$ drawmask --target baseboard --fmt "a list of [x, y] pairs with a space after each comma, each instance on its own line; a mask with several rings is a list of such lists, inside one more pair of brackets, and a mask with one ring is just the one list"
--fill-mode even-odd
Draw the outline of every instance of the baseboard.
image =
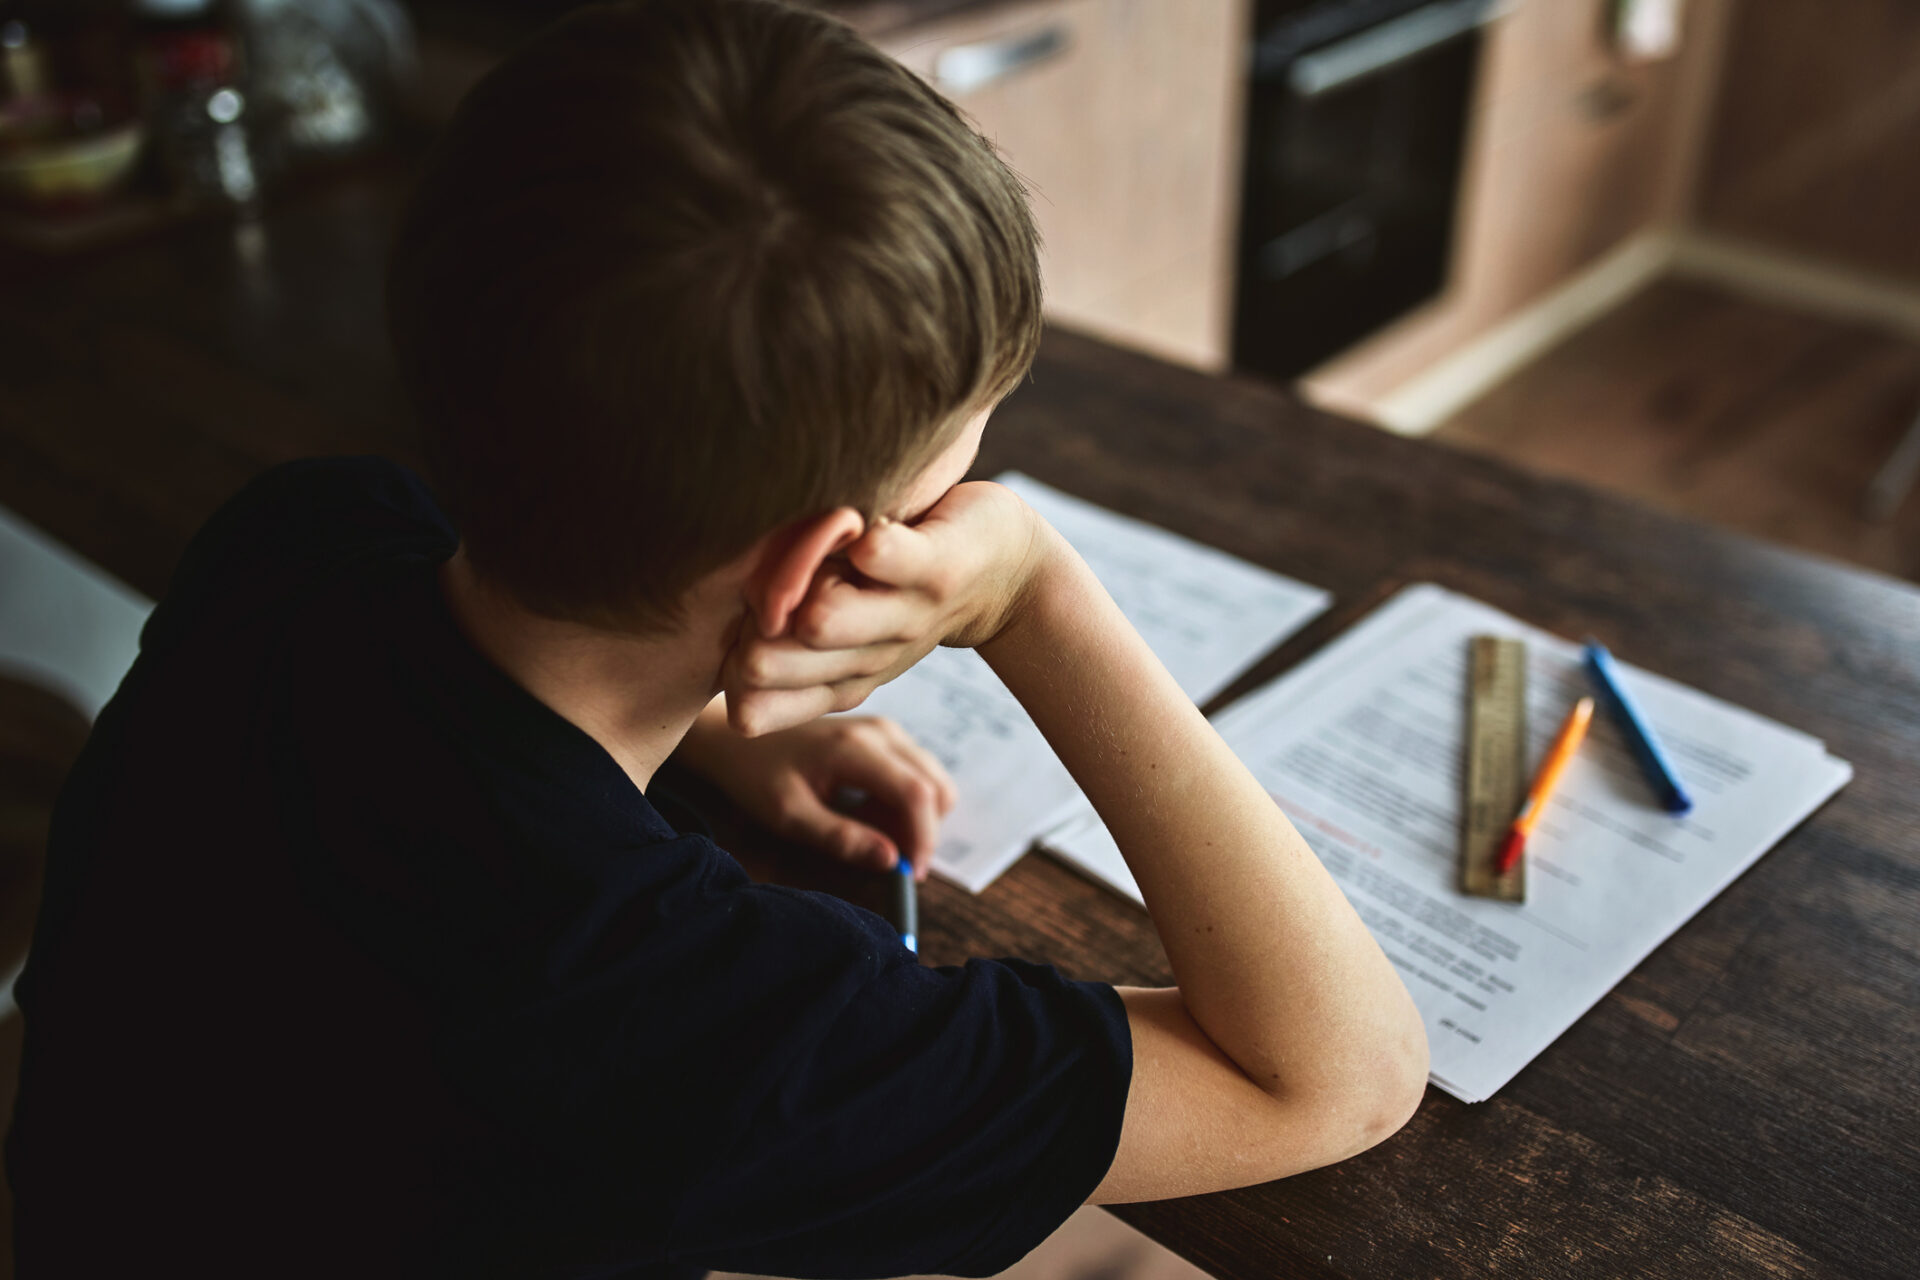
[[1548, 349], [1636, 293], [1666, 270], [1674, 252], [1675, 238], [1663, 231], [1635, 236], [1584, 271], [1382, 397], [1370, 407], [1369, 416], [1380, 425], [1405, 435], [1424, 435]]
[[1694, 231], [1675, 240], [1670, 268], [1673, 275], [1704, 281], [1758, 300], [1841, 318], [1884, 326], [1920, 338], [1920, 285], [1899, 283], [1852, 268], [1789, 254], [1760, 244]]
[[1763, 245], [1697, 231], [1659, 231], [1636, 236], [1580, 274], [1418, 374], [1367, 403], [1328, 405], [1405, 435], [1426, 434], [1559, 342], [1620, 304], [1663, 274], [1697, 280], [1764, 302], [1880, 326], [1920, 338], [1920, 286], [1891, 281], [1836, 264], [1791, 255]]

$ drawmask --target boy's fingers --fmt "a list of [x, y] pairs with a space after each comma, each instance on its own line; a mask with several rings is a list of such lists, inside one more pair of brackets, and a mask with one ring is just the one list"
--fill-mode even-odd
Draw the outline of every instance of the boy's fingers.
[[809, 723], [831, 713], [851, 711], [864, 702], [881, 681], [868, 677], [860, 677], [829, 684], [791, 690], [744, 688], [728, 683], [724, 687], [727, 698], [729, 724], [739, 734], [752, 738]]
[[820, 848], [849, 864], [870, 866], [877, 870], [891, 870], [899, 854], [892, 841], [882, 833], [852, 818], [834, 811], [809, 789], [801, 786], [782, 803], [779, 834]]
[[816, 649], [837, 649], [905, 640], [926, 630], [930, 612], [924, 599], [912, 592], [888, 587], [862, 587], [841, 578], [819, 584], [792, 616], [790, 632], [797, 641]]
[[899, 655], [899, 644], [878, 644], [855, 648], [821, 650], [787, 639], [768, 641], [756, 636], [745, 639], [729, 658], [735, 676], [729, 683], [747, 689], [790, 690], [876, 676], [890, 669]]
[[912, 737], [904, 727], [889, 719], [880, 718], [876, 722], [894, 747], [913, 765], [934, 782], [937, 792], [937, 802], [939, 813], [944, 816], [951, 812], [958, 799], [958, 787], [941, 761]]
[[935, 852], [931, 846], [923, 850], [917, 852], [908, 859], [913, 871], [913, 877], [916, 882], [925, 882], [929, 876]]
[[839, 708], [840, 695], [832, 686], [819, 686], [795, 690], [764, 690], [740, 688], [729, 685], [726, 689], [729, 723], [734, 730], [750, 739], [811, 722]]
[[897, 751], [883, 750], [848, 758], [842, 782], [865, 791], [872, 798], [900, 817], [900, 827], [894, 831], [901, 854], [911, 859], [917, 871], [930, 862], [937, 841], [940, 817], [938, 788], [934, 780]]
[[862, 537], [845, 548], [846, 559], [866, 577], [889, 586], [906, 586], [920, 581], [935, 562], [936, 553], [932, 538], [916, 529], [890, 520], [876, 520]]

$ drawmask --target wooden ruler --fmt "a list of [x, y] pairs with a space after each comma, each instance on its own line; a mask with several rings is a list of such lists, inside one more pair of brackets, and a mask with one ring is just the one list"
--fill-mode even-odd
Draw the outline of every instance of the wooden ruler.
[[1523, 641], [1479, 635], [1470, 640], [1464, 809], [1461, 851], [1461, 886], [1467, 894], [1517, 902], [1525, 899], [1525, 857], [1520, 858], [1504, 877], [1494, 871], [1497, 852], [1526, 792], [1526, 653]]

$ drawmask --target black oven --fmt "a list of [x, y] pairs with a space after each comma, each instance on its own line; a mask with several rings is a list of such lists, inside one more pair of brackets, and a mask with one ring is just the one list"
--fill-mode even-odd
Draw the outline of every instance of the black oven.
[[1296, 376], [1435, 294], [1446, 280], [1468, 112], [1483, 26], [1497, 9], [1496, 0], [1258, 0], [1256, 11], [1236, 286], [1234, 361], [1237, 367], [1283, 377]]

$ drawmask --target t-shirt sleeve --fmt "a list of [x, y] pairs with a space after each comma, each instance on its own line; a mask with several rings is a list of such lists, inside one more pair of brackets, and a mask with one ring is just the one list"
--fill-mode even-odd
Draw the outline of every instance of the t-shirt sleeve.
[[317, 582], [340, 569], [409, 554], [448, 555], [458, 539], [421, 479], [406, 468], [378, 457], [308, 459], [282, 464], [262, 473], [229, 499], [194, 536], [176, 569], [166, 596], [143, 630], [142, 651], [169, 647], [190, 632], [241, 620], [313, 589]]
[[[1087, 1199], [1113, 1162], [1131, 1078], [1132, 1044], [1123, 1006], [1111, 986], [1070, 981], [1048, 966], [985, 959], [950, 968], [923, 967], [882, 918], [825, 895], [749, 883], [734, 862], [704, 838], [688, 837], [595, 866], [603, 882], [545, 950], [538, 983], [487, 982], [533, 994], [477, 1019], [460, 1013], [446, 1060], [462, 1094], [539, 1154], [519, 1163], [498, 1210], [524, 1224], [526, 1257], [551, 1257], [556, 1252], [803, 1278], [996, 1273], [1027, 1253]], [[456, 986], [473, 987], [464, 962]]]
[[766, 1274], [853, 1277], [925, 1272], [970, 1276], [998, 1273], [1027, 1253], [1081, 1206], [1107, 1172], [1115, 1153], [1131, 1075], [1131, 1043], [1124, 1008], [1110, 985], [1067, 981], [1050, 966], [978, 959], [958, 968], [929, 969], [881, 935], [870, 974], [855, 990], [790, 1021], [783, 1065], [765, 1094], [741, 1114], [744, 1124], [681, 1202], [673, 1227], [672, 1255], [712, 1267]]

